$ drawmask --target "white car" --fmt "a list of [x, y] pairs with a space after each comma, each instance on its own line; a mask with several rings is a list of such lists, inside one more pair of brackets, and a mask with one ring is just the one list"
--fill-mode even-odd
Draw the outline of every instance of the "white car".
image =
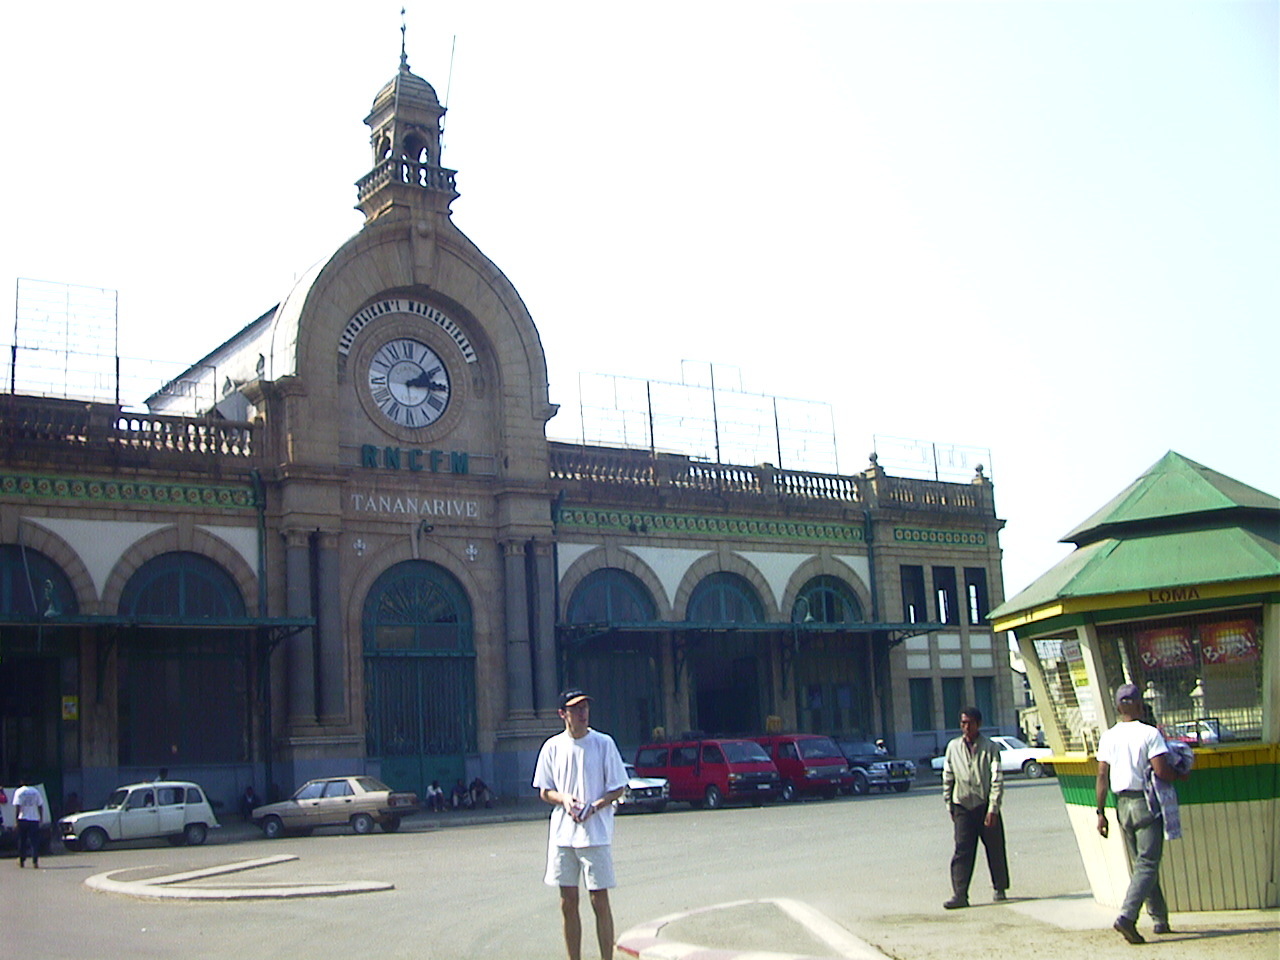
[[[1021, 772], [1031, 779], [1053, 774], [1053, 766], [1046, 761], [1052, 754], [1052, 749], [1045, 747], [1033, 747], [1016, 737], [1000, 735], [989, 737], [1000, 749], [1001, 770], [1006, 773]], [[931, 759], [931, 767], [935, 772], [942, 773], [944, 762], [944, 757], [940, 756]]]
[[614, 803], [618, 812], [637, 812], [645, 810], [658, 813], [664, 810], [669, 800], [669, 782], [665, 778], [639, 776], [632, 764], [625, 764], [625, 769], [629, 779], [622, 797]]
[[220, 827], [205, 793], [197, 784], [177, 781], [154, 781], [118, 787], [101, 810], [83, 812], [62, 818], [58, 823], [61, 839], [70, 850], [100, 851], [109, 840], [114, 841], [164, 837], [174, 846], [185, 844], [198, 845], [205, 843], [209, 829]]

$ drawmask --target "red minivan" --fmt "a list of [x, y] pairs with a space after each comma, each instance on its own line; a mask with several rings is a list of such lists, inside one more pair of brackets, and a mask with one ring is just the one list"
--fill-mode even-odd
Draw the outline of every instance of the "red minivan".
[[830, 799], [852, 787], [853, 779], [847, 760], [834, 740], [829, 736], [810, 734], [777, 734], [752, 738], [766, 750], [778, 769], [781, 780], [781, 798], [789, 801], [798, 799], [801, 795], [816, 794]]
[[759, 804], [777, 799], [781, 783], [778, 770], [760, 745], [752, 740], [715, 738], [643, 745], [637, 750], [634, 765], [639, 775], [666, 778], [669, 783], [671, 800], [690, 802], [692, 807], [715, 809], [727, 802], [739, 801]]

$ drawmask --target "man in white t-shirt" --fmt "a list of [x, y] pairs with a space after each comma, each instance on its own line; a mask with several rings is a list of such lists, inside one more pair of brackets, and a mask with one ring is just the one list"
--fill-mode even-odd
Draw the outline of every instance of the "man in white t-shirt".
[[24, 868], [28, 850], [34, 867], [39, 868], [39, 831], [43, 815], [43, 795], [23, 777], [22, 784], [14, 794], [13, 803], [15, 811], [18, 843], [19, 866]]
[[608, 890], [616, 885], [612, 860], [613, 802], [623, 794], [628, 776], [613, 738], [589, 728], [590, 697], [577, 688], [561, 693], [558, 711], [566, 730], [546, 740], [540, 751], [533, 780], [541, 799], [554, 807], [550, 820], [546, 884], [559, 887], [565, 942], [569, 960], [581, 959], [581, 922], [579, 914], [579, 883], [585, 880], [596, 921], [596, 931], [602, 960], [612, 960], [614, 929]]
[[1146, 772], [1150, 768], [1156, 777], [1169, 782], [1187, 777], [1175, 771], [1168, 758], [1168, 747], [1157, 729], [1142, 722], [1144, 707], [1139, 687], [1129, 682], [1116, 691], [1118, 722], [1101, 736], [1097, 752], [1098, 770], [1096, 786], [1097, 830], [1104, 839], [1109, 833], [1106, 804], [1108, 790], [1116, 795], [1116, 816], [1123, 835], [1131, 870], [1131, 880], [1118, 917], [1112, 926], [1132, 945], [1146, 942], [1136, 928], [1136, 920], [1144, 901], [1157, 934], [1170, 934], [1167, 905], [1159, 884], [1158, 873], [1163, 851], [1164, 827], [1162, 815], [1149, 809], [1145, 793]]

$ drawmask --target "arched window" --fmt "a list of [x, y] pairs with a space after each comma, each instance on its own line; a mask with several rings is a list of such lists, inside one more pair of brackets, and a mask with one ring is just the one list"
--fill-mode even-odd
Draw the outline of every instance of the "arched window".
[[761, 601], [750, 583], [739, 575], [727, 572], [717, 572], [706, 577], [694, 588], [687, 607], [686, 620], [701, 623], [759, 623], [764, 619]]
[[363, 611], [363, 636], [366, 653], [375, 655], [381, 653], [440, 651], [468, 652], [472, 651], [471, 608], [466, 596], [456, 579], [439, 565], [425, 561], [406, 561], [387, 570], [377, 579], [368, 594]]
[[1, 545], [0, 550], [0, 614], [21, 618], [34, 617], [51, 617], [78, 613], [78, 605], [69, 580], [57, 564], [42, 553], [19, 545]]
[[568, 623], [642, 623], [656, 620], [656, 609], [652, 597], [638, 578], [622, 569], [604, 568], [589, 573], [576, 587], [570, 599], [567, 612]]
[[119, 607], [121, 615], [164, 616], [188, 618], [241, 618], [245, 616], [245, 603], [231, 575], [215, 562], [199, 554], [187, 552], [170, 552], [155, 557], [145, 562], [128, 581], [122, 594]]
[[860, 622], [864, 619], [860, 603], [850, 587], [838, 578], [826, 574], [809, 580], [801, 589], [792, 608], [792, 622], [846, 623]]

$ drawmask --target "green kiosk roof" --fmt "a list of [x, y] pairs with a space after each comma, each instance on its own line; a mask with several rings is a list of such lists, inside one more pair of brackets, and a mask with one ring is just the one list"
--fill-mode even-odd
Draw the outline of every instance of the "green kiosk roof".
[[1121, 493], [1062, 539], [1078, 546], [1073, 553], [989, 615], [999, 630], [1042, 616], [1018, 616], [1042, 608], [1045, 616], [1063, 612], [1062, 603], [1082, 598], [1280, 578], [1280, 500], [1170, 451]]

